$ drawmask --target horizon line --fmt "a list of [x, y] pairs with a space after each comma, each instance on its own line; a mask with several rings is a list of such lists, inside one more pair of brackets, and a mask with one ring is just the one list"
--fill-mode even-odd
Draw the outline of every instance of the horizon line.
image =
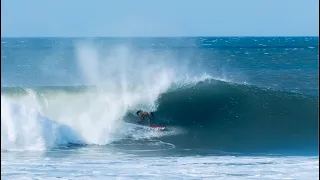
[[289, 36], [281, 35], [273, 35], [255, 36], [225, 36], [227, 35], [221, 36], [209, 36], [203, 35], [205, 36], [198, 35], [200, 36], [1, 36], [1, 38], [188, 38], [211, 37], [219, 38], [224, 37], [318, 37], [319, 39], [319, 36], [311, 35], [293, 35]]

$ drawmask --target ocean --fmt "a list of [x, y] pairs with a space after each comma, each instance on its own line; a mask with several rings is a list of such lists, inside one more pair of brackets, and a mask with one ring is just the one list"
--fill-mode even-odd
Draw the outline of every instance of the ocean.
[[[183, 179], [299, 179], [308, 180], [319, 179], [318, 131], [319, 67], [319, 37], [176, 37], [100, 38], [1, 38], [1, 179]], [[136, 123], [139, 119], [135, 114], [139, 109], [154, 113], [155, 117], [150, 123], [166, 127], [165, 131], [158, 131]]]

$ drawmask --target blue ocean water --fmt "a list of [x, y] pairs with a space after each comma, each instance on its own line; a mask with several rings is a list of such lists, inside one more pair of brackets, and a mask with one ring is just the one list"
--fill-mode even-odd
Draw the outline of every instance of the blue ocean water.
[[[318, 67], [318, 37], [183, 37], [179, 38], [1, 38], [1, 178], [6, 179], [176, 179], [318, 179], [318, 97]], [[134, 123], [138, 119], [134, 113], [140, 109], [155, 112], [156, 119], [151, 123], [168, 127], [165, 131], [156, 131]]]

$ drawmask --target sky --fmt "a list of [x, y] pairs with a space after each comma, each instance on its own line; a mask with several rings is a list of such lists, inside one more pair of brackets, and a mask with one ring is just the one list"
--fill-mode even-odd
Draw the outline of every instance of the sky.
[[318, 36], [319, 32], [319, 0], [197, 0], [95, 0], [91, 1], [87, 0], [1, 0], [1, 37], [128, 37], [142, 36], [146, 37], [181, 36]]

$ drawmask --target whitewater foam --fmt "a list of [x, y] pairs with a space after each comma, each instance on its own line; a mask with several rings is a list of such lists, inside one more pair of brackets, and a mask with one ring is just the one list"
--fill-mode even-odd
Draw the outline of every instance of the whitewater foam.
[[[144, 109], [150, 111], [156, 109], [154, 102], [160, 94], [166, 91], [170, 86], [174, 77], [174, 72], [172, 68], [167, 68], [165, 65], [158, 62], [154, 63], [157, 58], [155, 55], [148, 55], [136, 53], [125, 48], [118, 48], [111, 51], [112, 53], [100, 58], [101, 53], [96, 48], [91, 45], [80, 43], [77, 47], [78, 62], [79, 68], [88, 84], [94, 84], [96, 88], [92, 91], [88, 91], [83, 93], [75, 93], [64, 91], [42, 93], [29, 89], [24, 95], [10, 98], [13, 102], [9, 102], [7, 98], [1, 100], [1, 122], [3, 129], [1, 136], [3, 146], [6, 150], [15, 148], [37, 150], [41, 150], [53, 147], [58, 144], [63, 140], [67, 143], [80, 138], [87, 144], [92, 144], [105, 145], [119, 138], [121, 134], [117, 133], [122, 126], [120, 125], [123, 117], [129, 109]], [[70, 137], [68, 131], [66, 135], [56, 129], [59, 124], [62, 124], [77, 135], [77, 137]], [[60, 136], [59, 140], [56, 139]]]
[[71, 143], [82, 143], [81, 137], [71, 128], [62, 124], [53, 121], [47, 118], [40, 114], [37, 110], [27, 107], [22, 104], [17, 104], [9, 100], [5, 97], [1, 96], [1, 150], [19, 151], [30, 150], [43, 150], [54, 147], [58, 145], [63, 145]]

